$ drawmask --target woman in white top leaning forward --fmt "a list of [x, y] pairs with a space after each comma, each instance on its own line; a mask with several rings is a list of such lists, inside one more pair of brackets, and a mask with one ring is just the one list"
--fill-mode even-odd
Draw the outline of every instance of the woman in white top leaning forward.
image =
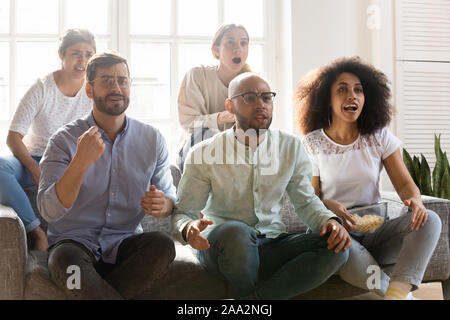
[[[421, 200], [421, 195], [402, 160], [400, 150], [401, 141], [386, 128], [391, 119], [392, 109], [390, 102], [391, 94], [386, 76], [369, 64], [356, 57], [338, 59], [326, 66], [312, 72], [300, 82], [295, 96], [299, 125], [304, 136], [302, 141], [312, 163], [312, 183], [316, 193], [330, 210], [343, 219], [346, 228], [351, 232], [352, 238], [348, 261], [341, 269], [339, 274], [343, 280], [355, 286], [375, 292], [387, 299], [415, 299], [409, 292], [420, 285], [428, 263], [438, 241], [441, 229], [441, 221], [437, 214], [425, 208]], [[352, 233], [356, 223], [355, 218], [346, 211], [351, 208], [379, 203], [381, 199], [379, 188], [380, 173], [383, 166], [400, 198], [409, 209], [408, 214], [387, 221], [372, 233]], [[386, 269], [375, 272], [380, 267], [393, 266], [392, 272], [388, 275]], [[379, 279], [368, 279], [375, 274]]]
[[197, 66], [188, 71], [184, 78], [180, 88], [178, 100], [178, 112], [179, 122], [183, 130], [183, 136], [177, 163], [180, 169], [183, 170], [184, 160], [189, 149], [195, 144], [214, 135], [216, 133], [231, 128], [235, 121], [234, 115], [226, 110], [225, 101], [228, 97], [228, 85], [233, 78], [241, 73], [251, 71], [246, 62], [248, 54], [249, 38], [248, 32], [242, 25], [232, 24], [224, 24], [217, 31], [213, 39], [211, 48], [214, 58], [219, 59], [219, 64], [214, 66]]
[[26, 93], [18, 106], [9, 128], [7, 143], [13, 155], [8, 157], [0, 157], [0, 202], [14, 209], [24, 224], [27, 236], [31, 238], [33, 245], [31, 249], [45, 251], [48, 245], [46, 234], [40, 227], [40, 223], [23, 188], [39, 184], [40, 172], [39, 163], [51, 135], [60, 127], [87, 114], [92, 108], [92, 102], [87, 96], [84, 89], [85, 81], [85, 69], [88, 59], [97, 51], [94, 37], [89, 31], [80, 29], [70, 29], [60, 36], [58, 53], [61, 60], [61, 69], [46, 75], [43, 79], [38, 79]]

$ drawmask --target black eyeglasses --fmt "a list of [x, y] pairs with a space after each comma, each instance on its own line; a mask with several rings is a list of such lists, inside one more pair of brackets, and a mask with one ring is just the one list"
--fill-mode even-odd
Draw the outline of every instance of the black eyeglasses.
[[88, 82], [93, 83], [98, 80], [100, 80], [100, 82], [101, 86], [105, 89], [110, 89], [114, 87], [115, 85], [116, 80], [120, 88], [125, 89], [129, 88], [131, 84], [131, 79], [128, 77], [119, 77], [118, 76], [117, 81], [115, 77], [109, 76], [103, 76], [103, 77], [95, 79], [91, 81]]
[[273, 103], [273, 99], [276, 95], [276, 93], [274, 92], [262, 92], [259, 94], [255, 92], [245, 92], [234, 96], [230, 98], [230, 100], [238, 97], [242, 97], [245, 103], [249, 105], [254, 105], [257, 101], [258, 97], [260, 97], [264, 103], [269, 104]]

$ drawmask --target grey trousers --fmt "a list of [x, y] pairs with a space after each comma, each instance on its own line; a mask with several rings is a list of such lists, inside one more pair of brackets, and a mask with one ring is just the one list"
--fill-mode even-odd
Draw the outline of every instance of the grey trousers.
[[[411, 220], [411, 211], [397, 218], [388, 221], [376, 231], [357, 237], [352, 237], [352, 241], [347, 262], [340, 268], [339, 275], [343, 280], [353, 285], [376, 293], [383, 296], [388, 288], [390, 280], [411, 283], [414, 291], [420, 284], [430, 259], [439, 239], [441, 231], [441, 220], [435, 212], [428, 210], [428, 221], [417, 231], [410, 230]], [[374, 273], [368, 272], [371, 268], [381, 266], [392, 270], [390, 276], [381, 269], [378, 286], [369, 287], [367, 282]]]
[[[68, 299], [101, 300], [106, 299], [111, 300], [132, 299], [138, 296], [151, 286], [152, 282], [164, 274], [175, 257], [175, 249], [173, 241], [169, 236], [161, 232], [147, 232], [124, 239], [119, 247], [115, 264], [109, 264], [102, 261], [96, 261], [92, 253], [83, 245], [73, 240], [64, 240], [53, 245], [49, 250], [48, 266], [50, 275], [56, 285], [64, 291]], [[78, 289], [68, 285], [71, 275], [68, 271], [69, 266], [78, 266], [80, 271], [80, 285]]]

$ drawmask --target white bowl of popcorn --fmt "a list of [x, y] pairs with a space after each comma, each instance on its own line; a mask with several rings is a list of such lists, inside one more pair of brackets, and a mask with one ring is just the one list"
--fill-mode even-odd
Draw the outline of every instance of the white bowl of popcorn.
[[387, 218], [387, 214], [388, 202], [381, 202], [376, 204], [360, 207], [356, 207], [348, 210], [348, 213], [353, 215], [353, 217], [356, 221], [356, 223], [353, 227], [352, 232], [360, 234], [366, 233], [373, 232], [383, 225]]

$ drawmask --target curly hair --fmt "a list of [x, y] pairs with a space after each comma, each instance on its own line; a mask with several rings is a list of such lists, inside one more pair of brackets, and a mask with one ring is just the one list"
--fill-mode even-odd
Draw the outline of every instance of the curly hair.
[[339, 75], [345, 72], [353, 74], [357, 76], [361, 82], [363, 88], [365, 99], [364, 107], [357, 121], [359, 130], [361, 134], [370, 134], [388, 125], [391, 119], [393, 111], [393, 107], [390, 102], [391, 93], [386, 75], [371, 65], [363, 61], [358, 56], [349, 58], [340, 58], [327, 65], [311, 71], [303, 78], [299, 81], [294, 97], [294, 104], [296, 111], [296, 123], [301, 132], [305, 135], [315, 130], [329, 127], [331, 120], [331, 87]]

